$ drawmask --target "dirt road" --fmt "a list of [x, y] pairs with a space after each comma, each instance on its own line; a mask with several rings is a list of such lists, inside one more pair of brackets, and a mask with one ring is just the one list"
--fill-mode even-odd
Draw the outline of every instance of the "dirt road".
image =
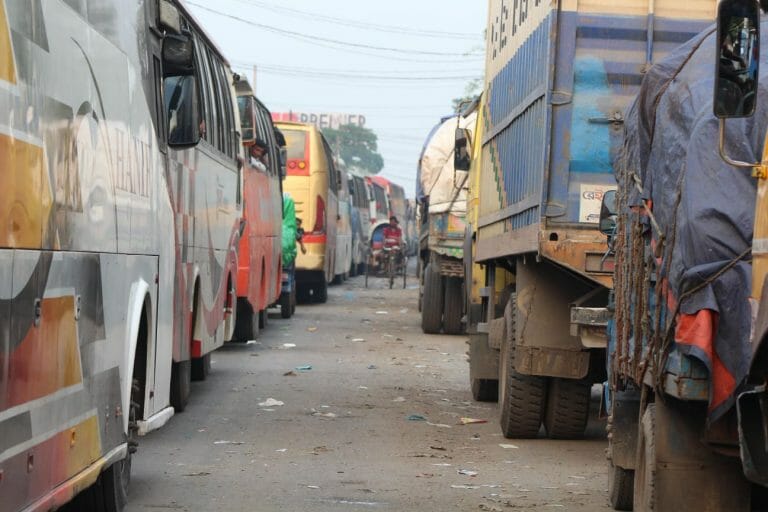
[[[194, 384], [190, 406], [162, 429], [142, 439], [135, 459], [128, 512], [167, 511], [294, 511], [381, 510], [404, 511], [536, 510], [607, 511], [604, 424], [592, 420], [587, 441], [505, 440], [498, 431], [496, 405], [471, 402], [464, 337], [422, 335], [416, 289], [384, 290], [384, 280], [375, 280], [375, 289], [364, 289], [361, 277], [331, 289], [327, 305], [300, 306], [290, 322], [274, 316], [255, 344], [228, 345], [214, 354], [213, 369], [207, 381]], [[462, 417], [489, 420], [486, 424], [461, 425]]]

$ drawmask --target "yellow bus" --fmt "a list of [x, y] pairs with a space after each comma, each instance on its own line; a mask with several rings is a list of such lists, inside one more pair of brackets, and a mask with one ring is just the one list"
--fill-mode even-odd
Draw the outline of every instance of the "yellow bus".
[[303, 242], [306, 248], [306, 255], [298, 251], [296, 266], [297, 297], [300, 301], [327, 302], [327, 286], [334, 278], [335, 268], [338, 209], [339, 174], [334, 164], [332, 150], [320, 131], [314, 125], [286, 122], [282, 122], [275, 124], [285, 136], [287, 144], [287, 174], [283, 190], [295, 200], [297, 219], [301, 219], [304, 232]]

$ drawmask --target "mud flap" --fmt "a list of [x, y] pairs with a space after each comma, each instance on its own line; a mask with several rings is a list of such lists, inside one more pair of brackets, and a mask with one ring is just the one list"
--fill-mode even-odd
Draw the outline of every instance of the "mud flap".
[[743, 471], [748, 480], [763, 486], [768, 486], [768, 394], [764, 385], [756, 389], [740, 394], [737, 401], [738, 423], [739, 442]]

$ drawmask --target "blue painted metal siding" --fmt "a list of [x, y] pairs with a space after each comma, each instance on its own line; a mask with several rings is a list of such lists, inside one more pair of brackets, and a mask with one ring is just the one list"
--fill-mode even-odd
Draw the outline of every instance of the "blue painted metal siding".
[[[638, 90], [645, 68], [703, 29], [708, 24], [698, 21], [656, 19], [652, 17], [584, 15], [573, 12], [552, 11], [494, 77], [489, 78], [486, 105], [488, 116], [484, 144], [490, 144], [490, 154], [503, 196], [501, 209], [518, 205], [506, 221], [506, 230], [514, 230], [539, 223], [544, 216], [548, 225], [579, 223], [583, 188], [613, 186], [613, 162], [623, 142], [623, 128], [619, 120]], [[594, 229], [596, 225], [584, 224], [585, 228]]]

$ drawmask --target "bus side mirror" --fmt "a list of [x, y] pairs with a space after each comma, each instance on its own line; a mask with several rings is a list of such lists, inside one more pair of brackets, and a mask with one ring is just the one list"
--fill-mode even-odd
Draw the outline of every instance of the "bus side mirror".
[[163, 39], [162, 48], [163, 70], [163, 76], [166, 77], [190, 76], [195, 74], [194, 53], [194, 48], [192, 38], [186, 34], [180, 34], [178, 35], [166, 35]]
[[471, 139], [469, 130], [461, 128], [457, 128], [455, 134], [454, 167], [455, 171], [469, 171], [471, 162], [471, 148], [470, 139]]
[[714, 98], [714, 115], [720, 119], [750, 117], [755, 112], [758, 83], [759, 59], [759, 6], [757, 0], [722, 0], [718, 7], [717, 30], [717, 57]]
[[615, 235], [617, 224], [616, 191], [614, 190], [604, 192], [601, 204], [599, 220], [599, 231], [610, 238]]

